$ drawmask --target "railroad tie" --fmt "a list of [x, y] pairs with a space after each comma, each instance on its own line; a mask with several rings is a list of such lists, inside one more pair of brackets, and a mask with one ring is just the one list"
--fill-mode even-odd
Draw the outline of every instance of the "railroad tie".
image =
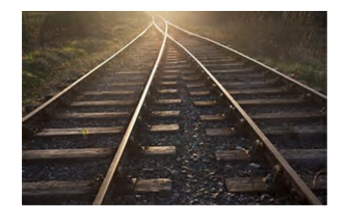
[[314, 119], [322, 119], [320, 118], [326, 119], [326, 114], [318, 112], [311, 113], [297, 112], [291, 112], [289, 113], [277, 113], [279, 114], [273, 113], [259, 113], [251, 115], [251, 118], [255, 120], [281, 120], [286, 121], [295, 120]]
[[147, 179], [139, 179], [133, 178], [134, 186], [135, 193], [153, 193], [166, 192], [170, 192], [172, 188], [172, 180], [167, 178]]
[[163, 94], [175, 94], [179, 91], [176, 89], [160, 89], [159, 88], [158, 93]]
[[178, 79], [178, 75], [164, 75], [160, 78], [163, 80], [174, 80]]
[[[327, 149], [280, 149], [279, 151], [286, 160], [291, 163], [304, 164], [311, 166], [327, 166]], [[219, 150], [215, 152], [216, 160], [220, 162], [241, 163], [246, 163], [255, 161], [248, 153], [248, 151], [242, 150]]]
[[180, 115], [180, 111], [152, 111], [151, 116], [156, 117], [164, 118], [165, 117], [179, 117]]
[[165, 86], [173, 85], [177, 85], [177, 82], [175, 81], [163, 81], [158, 84], [163, 85], [167, 85]]
[[73, 102], [70, 106], [75, 107], [96, 107], [115, 106], [131, 106], [135, 104], [135, 101], [131, 100], [103, 100], [101, 101], [77, 101]]
[[182, 100], [180, 99], [158, 99], [154, 102], [157, 104], [163, 105], [174, 104], [181, 104], [182, 102]]
[[154, 156], [163, 155], [175, 155], [176, 153], [176, 147], [174, 146], [141, 146], [143, 156], [144, 155], [156, 155]]
[[179, 125], [177, 124], [164, 124], [160, 125], [151, 125], [149, 129], [150, 132], [162, 133], [163, 132], [174, 132], [179, 131]]
[[22, 160], [25, 161], [30, 161], [37, 160], [35, 161], [46, 160], [55, 160], [78, 159], [93, 159], [104, 158], [112, 156], [113, 154], [114, 149], [112, 148], [82, 148], [80, 149], [54, 149], [32, 150], [26, 150], [22, 151]]
[[202, 83], [190, 83], [186, 85], [188, 89], [189, 88], [200, 88], [206, 86]]
[[231, 95], [248, 94], [280, 94], [285, 92], [286, 91], [282, 88], [258, 88], [254, 89], [246, 89], [228, 90], [228, 91]]
[[181, 78], [185, 81], [197, 81], [201, 79], [201, 77], [199, 76], [184, 76]]
[[216, 105], [216, 101], [214, 100], [207, 100], [203, 101], [193, 101], [194, 105], [198, 107], [208, 107]]
[[135, 91], [131, 90], [114, 90], [112, 91], [85, 91], [81, 93], [82, 95], [89, 96], [96, 96], [113, 95], [130, 95], [135, 94]]
[[130, 114], [127, 112], [94, 112], [84, 113], [81, 112], [77, 113], [62, 113], [55, 116], [56, 118], [63, 119], [102, 119], [121, 118], [125, 118]]
[[214, 136], [212, 137], [221, 136], [230, 136], [234, 134], [234, 128], [228, 127], [224, 128], [209, 128], [205, 129], [206, 135], [209, 136]]
[[58, 196], [79, 195], [83, 195], [91, 193], [95, 190], [94, 185], [94, 181], [42, 181], [38, 182], [22, 182], [22, 197], [26, 198], [27, 197], [53, 196]]
[[248, 100], [238, 100], [237, 102], [241, 105], [253, 106], [256, 105], [290, 105], [307, 103], [304, 100], [300, 99], [251, 99]]
[[308, 127], [302, 126], [293, 126], [289, 127], [267, 127], [262, 129], [266, 135], [273, 136], [298, 135], [296, 136], [317, 135], [326, 135], [327, 133], [327, 128], [323, 126]]
[[214, 70], [211, 72], [216, 73], [224, 74], [226, 73], [230, 74], [239, 73], [247, 73], [247, 74], [254, 71], [253, 70], [252, 68], [245, 68], [243, 69], [230, 69], [218, 70]]
[[206, 96], [210, 94], [210, 91], [206, 91], [208, 90], [204, 91], [191, 91], [190, 94], [192, 96]]
[[201, 121], [207, 122], [214, 121], [221, 121], [227, 118], [227, 116], [223, 114], [216, 114], [212, 115], [201, 115], [199, 116]]
[[78, 135], [85, 136], [91, 135], [110, 134], [119, 134], [123, 132], [124, 131], [124, 127], [118, 126], [116, 127], [91, 127], [71, 128], [52, 128], [44, 129], [35, 134], [37, 135], [35, 136], [42, 137], [63, 136], [74, 136], [72, 135], [80, 136]]
[[[244, 192], [267, 192], [269, 191], [265, 181], [266, 181], [266, 177], [230, 177], [225, 179], [225, 183], [227, 191], [230, 192], [240, 193]], [[327, 177], [322, 175], [315, 179], [316, 178], [310, 177], [304, 177], [303, 179], [308, 187], [312, 190], [326, 190], [327, 188]]]

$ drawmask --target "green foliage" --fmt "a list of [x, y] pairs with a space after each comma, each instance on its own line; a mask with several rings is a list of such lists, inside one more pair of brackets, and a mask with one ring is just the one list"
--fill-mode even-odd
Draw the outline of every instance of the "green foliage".
[[326, 70], [325, 66], [319, 64], [301, 63], [297, 63], [290, 60], [281, 60], [277, 61], [274, 59], [263, 57], [257, 57], [257, 59], [266, 64], [270, 66], [273, 66], [284, 73], [285, 73], [302, 82], [323, 91], [327, 91], [327, 77]]
[[62, 81], [70, 79], [71, 77], [83, 74], [118, 50], [122, 46], [143, 29], [150, 20], [143, 12], [22, 12], [22, 104], [31, 104], [36, 102], [40, 99], [40, 95], [51, 90]]

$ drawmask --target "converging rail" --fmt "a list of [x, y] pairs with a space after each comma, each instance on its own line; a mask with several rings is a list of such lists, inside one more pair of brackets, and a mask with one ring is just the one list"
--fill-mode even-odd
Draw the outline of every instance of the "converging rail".
[[152, 23], [124, 47], [90, 71], [22, 118], [23, 140], [22, 192], [23, 204], [91, 204], [95, 205], [110, 204], [146, 204], [150, 205], [161, 204], [230, 204], [326, 204], [327, 187], [326, 110], [327, 96], [286, 75], [216, 41], [194, 34], [167, 21], [163, 17], [152, 17]]
[[[290, 165], [285, 158], [276, 148], [269, 139], [253, 120], [240, 105], [240, 101], [236, 101], [224, 87], [213, 75], [185, 46], [181, 44], [171, 36], [169, 34], [168, 37], [191, 56], [191, 57], [208, 76], [208, 80], [212, 81], [213, 85], [217, 87], [222, 94], [226, 97], [229, 102], [231, 108], [238, 111], [242, 119], [237, 119], [242, 123], [248, 124], [258, 139], [257, 142], [257, 147], [265, 156], [269, 161], [273, 167], [279, 169], [279, 174], [283, 173], [286, 178], [285, 181], [291, 181], [294, 186], [288, 189], [295, 189], [311, 204], [321, 204], [321, 203], [311, 190]], [[164, 20], [164, 22], [169, 23], [173, 27], [187, 34], [207, 41], [219, 46], [236, 54], [258, 65], [271, 72], [276, 74], [289, 82], [294, 84], [305, 90], [320, 99], [326, 101], [326, 96], [315, 90], [283, 74], [251, 58], [245, 55], [219, 43], [209, 39], [187, 31], [169, 22]], [[260, 150], [267, 150], [269, 153], [265, 153]], [[206, 57], [210, 57], [210, 54], [206, 54]], [[235, 74], [232, 70], [230, 74]], [[244, 92], [244, 90], [236, 92]]]
[[106, 194], [110, 186], [112, 179], [113, 178], [124, 153], [125, 148], [129, 142], [130, 137], [137, 121], [139, 118], [142, 108], [145, 104], [146, 99], [153, 81], [155, 75], [161, 60], [165, 47], [167, 36], [167, 31], [168, 29], [166, 24], [165, 28], [165, 32], [164, 37], [158, 56], [151, 73], [148, 79], [145, 87], [139, 100], [136, 108], [121, 142], [105, 177], [98, 193], [94, 201], [93, 205], [98, 205], [102, 204]]
[[[51, 196], [62, 198], [69, 196], [84, 195], [87, 201], [90, 195], [95, 191], [99, 180], [87, 180], [93, 176], [103, 175], [103, 167], [108, 164], [120, 134], [124, 133], [124, 124], [130, 115], [130, 111], [135, 111], [128, 128], [125, 132], [126, 137], [122, 141], [119, 149], [123, 149], [129, 137], [142, 104], [132, 108], [136, 101], [140, 88], [144, 91], [149, 89], [155, 70], [146, 70], [152, 66], [157, 66], [161, 56], [153, 57], [156, 53], [163, 54], [165, 39], [160, 48], [156, 50], [157, 39], [155, 29], [150, 34], [151, 29], [154, 25], [154, 19], [150, 24], [137, 36], [117, 52], [31, 112], [22, 118], [23, 136], [23, 172], [22, 195], [25, 203], [44, 203], [52, 201]], [[124, 56], [128, 56], [136, 61], [127, 64], [123, 63]], [[100, 190], [106, 189], [106, 181], [110, 180], [108, 171]], [[113, 67], [116, 63], [122, 70], [117, 73], [113, 72]], [[104, 194], [98, 193], [95, 203], [104, 198]], [[144, 101], [147, 92], [142, 92], [140, 102]], [[150, 71], [149, 80], [142, 81]], [[124, 55], [120, 60], [116, 59], [120, 54]], [[123, 153], [118, 150], [116, 157]], [[118, 160], [111, 163], [118, 164]], [[141, 45], [133, 47], [136, 43]], [[74, 180], [66, 180], [70, 177]], [[120, 127], [115, 125], [121, 123]]]
[[250, 61], [278, 75], [284, 79], [299, 86], [304, 89], [313, 94], [321, 98], [322, 99], [327, 100], [327, 96], [312, 88], [288, 76], [254, 59], [240, 52], [220, 43], [208, 38], [199, 35], [188, 31], [168, 21], [167, 21], [170, 25], [188, 34], [199, 38], [212, 43], [221, 47]]

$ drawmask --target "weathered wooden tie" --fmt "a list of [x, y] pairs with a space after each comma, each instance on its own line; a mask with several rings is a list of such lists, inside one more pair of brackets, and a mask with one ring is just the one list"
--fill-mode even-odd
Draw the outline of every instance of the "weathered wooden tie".
[[90, 127], [70, 128], [52, 128], [44, 129], [35, 134], [37, 135], [35, 136], [42, 137], [65, 136], [78, 135], [84, 136], [100, 134], [118, 134], [123, 132], [124, 131], [124, 127], [118, 126], [116, 127]]
[[[327, 149], [279, 149], [279, 151], [282, 155], [288, 162], [302, 164], [314, 165], [318, 165], [327, 166]], [[239, 150], [219, 150], [215, 152], [216, 160], [222, 162], [242, 163], [255, 162], [247, 152], [249, 151]]]
[[22, 160], [50, 160], [71, 159], [90, 159], [103, 158], [107, 157], [112, 156], [113, 152], [113, 148], [84, 148], [80, 149], [54, 149], [32, 150], [28, 150], [22, 151]]
[[244, 106], [251, 105], [282, 105], [297, 104], [301, 104], [305, 103], [305, 101], [301, 99], [253, 99], [251, 100], [238, 100], [237, 102], [241, 105], [246, 105]]
[[163, 94], [174, 94], [178, 92], [177, 89], [160, 89], [159, 88], [158, 93]]
[[179, 117], [180, 115], [180, 111], [152, 111], [151, 116], [156, 117]]
[[150, 132], [175, 132], [179, 130], [179, 125], [177, 124], [168, 124], [164, 125], [154, 125], [150, 126]]
[[158, 99], [154, 102], [157, 104], [167, 105], [168, 104], [181, 104], [182, 100], [180, 99]]
[[200, 115], [200, 120], [203, 121], [221, 121], [227, 118], [226, 115], [221, 114], [218, 114], [214, 115]]
[[262, 129], [265, 134], [270, 136], [272, 135], [276, 136], [277, 135], [283, 136], [284, 135], [323, 135], [327, 134], [327, 128], [324, 126], [315, 126], [311, 127], [299, 126], [293, 126], [291, 127], [267, 127]]
[[22, 197], [26, 197], [28, 196], [32, 197], [49, 196], [58, 196], [65, 195], [63, 196], [72, 195], [82, 195], [90, 193], [94, 190], [94, 181], [42, 181], [38, 182], [23, 182], [22, 185]]
[[234, 129], [229, 127], [225, 127], [227, 128], [209, 128], [205, 129], [206, 135], [209, 136], [230, 136], [234, 134]]
[[247, 89], [231, 90], [227, 91], [232, 95], [245, 94], [280, 94], [285, 92], [286, 91], [282, 88], [258, 88], [254, 89]]
[[135, 103], [135, 101], [131, 100], [108, 100], [104, 101], [78, 101], [74, 102], [69, 106], [76, 107], [89, 107], [102, 106], [100, 107], [107, 106], [127, 106], [134, 105]]
[[171, 191], [172, 187], [172, 180], [167, 178], [158, 178], [156, 179], [137, 179], [135, 183], [135, 189], [134, 189], [136, 193], [152, 193], [163, 192], [167, 192]]
[[142, 154], [147, 155], [175, 155], [176, 153], [176, 147], [174, 146], [141, 146], [142, 152]]
[[[234, 177], [230, 178], [225, 178], [225, 183], [226, 187], [229, 192], [267, 192], [269, 191], [267, 185], [266, 187], [265, 178], [263, 177]], [[307, 177], [303, 178], [305, 182], [309, 187], [310, 189], [315, 190], [326, 190], [327, 188], [327, 177], [323, 176], [317, 177], [319, 178]]]
[[192, 96], [205, 96], [210, 94], [210, 91], [191, 91], [190, 94]]
[[186, 85], [188, 89], [189, 88], [197, 88], [204, 87], [204, 84], [202, 83], [190, 83]]
[[304, 112], [292, 112], [288, 113], [260, 113], [251, 115], [251, 118], [255, 120], [296, 120], [313, 119], [317, 119], [326, 118], [326, 114], [319, 112], [310, 112], [312, 113]]
[[56, 118], [63, 119], [101, 119], [120, 118], [125, 118], [130, 114], [127, 112], [94, 112], [82, 113], [78, 112], [80, 113], [61, 113], [55, 116]]
[[199, 107], [203, 107], [212, 106], [216, 105], [216, 101], [214, 100], [206, 100], [204, 101], [193, 101], [194, 105]]
[[135, 94], [135, 91], [131, 90], [116, 90], [114, 91], [86, 91], [81, 93], [82, 95], [91, 96], [89, 95], [93, 96], [97, 96], [110, 95], [128, 95]]

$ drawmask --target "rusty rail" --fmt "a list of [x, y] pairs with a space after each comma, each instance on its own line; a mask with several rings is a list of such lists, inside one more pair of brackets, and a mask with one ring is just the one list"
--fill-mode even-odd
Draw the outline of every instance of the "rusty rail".
[[115, 155], [106, 174], [98, 192], [92, 205], [101, 205], [103, 202], [112, 181], [114, 175], [119, 165], [125, 149], [130, 138], [132, 132], [135, 126], [137, 120], [140, 114], [142, 108], [144, 104], [151, 85], [156, 72], [163, 54], [165, 47], [167, 37], [166, 37], [168, 29], [167, 23], [165, 27], [165, 32], [162, 44], [156, 61], [143, 91], [136, 108], [125, 133]]
[[41, 112], [46, 108], [50, 106], [54, 103], [60, 98], [64, 95], [66, 94], [83, 81], [94, 73], [99, 69], [118, 55], [124, 51], [131, 45], [146, 33], [153, 24], [154, 22], [154, 18], [151, 23], [138, 35], [121, 49], [112, 55], [104, 61], [88, 72], [64, 89], [42, 104], [22, 118], [22, 124], [29, 121], [29, 120], [33, 118]]
[[[323, 204], [320, 201], [305, 183], [290, 165], [286, 160], [279, 152], [262, 131], [249, 116], [238, 103], [221, 84], [202, 63], [185, 47], [168, 34], [166, 34], [168, 38], [178, 45], [181, 48], [197, 63], [210, 78], [225, 96], [229, 101], [238, 111], [245, 120], [253, 130], [256, 135], [273, 157], [278, 164], [280, 165], [287, 175], [291, 180], [294, 186], [297, 188], [310, 204], [319, 205]], [[164, 32], [158, 27], [156, 23], [155, 24], [158, 30], [164, 34]], [[166, 25], [168, 22], [162, 18]]]

